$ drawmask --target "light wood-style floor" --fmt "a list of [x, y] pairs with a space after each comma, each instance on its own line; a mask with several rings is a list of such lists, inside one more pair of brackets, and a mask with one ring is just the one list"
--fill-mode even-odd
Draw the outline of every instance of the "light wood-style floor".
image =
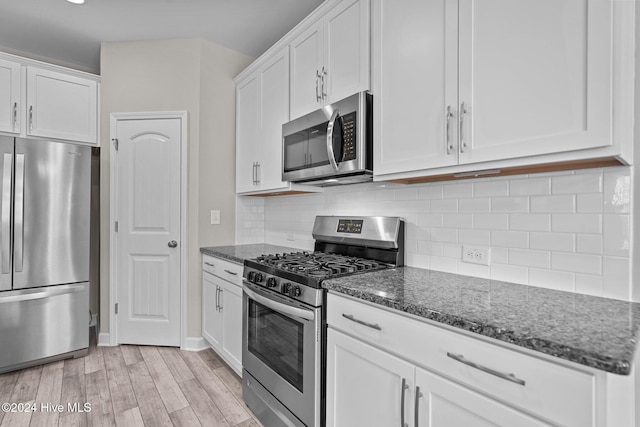
[[[210, 349], [197, 352], [182, 351], [176, 348], [125, 345], [116, 347], [92, 347], [85, 358], [71, 359], [0, 375], [0, 403], [33, 403], [38, 410], [31, 412], [7, 412], [0, 410], [0, 427], [35, 426], [186, 426], [262, 427], [242, 401], [240, 378]], [[77, 403], [81, 407], [88, 402], [91, 406], [91, 411], [81, 412], [67, 406]], [[62, 404], [62, 411], [57, 411], [55, 406]]]

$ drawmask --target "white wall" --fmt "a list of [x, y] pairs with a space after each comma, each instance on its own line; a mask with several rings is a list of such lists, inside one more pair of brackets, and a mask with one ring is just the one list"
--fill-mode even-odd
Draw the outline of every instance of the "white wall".
[[[266, 243], [313, 249], [312, 227], [315, 215], [378, 215], [401, 216], [407, 221], [406, 265], [549, 288], [627, 300], [631, 298], [631, 167], [599, 169], [409, 185], [372, 183], [342, 187], [329, 187], [321, 194], [258, 199], [239, 196], [237, 204], [237, 243], [255, 243], [263, 235]], [[491, 266], [481, 266], [460, 262], [463, 244], [491, 246]]]

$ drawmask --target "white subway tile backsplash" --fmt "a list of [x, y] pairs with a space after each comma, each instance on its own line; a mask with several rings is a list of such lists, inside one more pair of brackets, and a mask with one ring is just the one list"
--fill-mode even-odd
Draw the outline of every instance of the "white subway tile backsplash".
[[[611, 168], [561, 172], [410, 185], [377, 182], [348, 186], [328, 187], [321, 193], [299, 196], [266, 198], [236, 197], [236, 243], [271, 243], [310, 250], [314, 247], [311, 232], [315, 215], [379, 215], [402, 216], [406, 221], [406, 265], [570, 291], [626, 299], [630, 299], [630, 237], [633, 219], [631, 215], [632, 171], [630, 167]], [[491, 266], [476, 266], [461, 261], [462, 244], [485, 246], [491, 248]]]
[[530, 249], [561, 251], [570, 252], [575, 252], [575, 235], [568, 233], [531, 232], [529, 237], [530, 241]]

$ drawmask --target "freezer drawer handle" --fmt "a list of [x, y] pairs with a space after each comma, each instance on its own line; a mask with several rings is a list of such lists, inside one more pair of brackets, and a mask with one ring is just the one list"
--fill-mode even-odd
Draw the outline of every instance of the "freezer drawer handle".
[[10, 216], [11, 180], [12, 164], [13, 158], [12, 154], [6, 153], [4, 155], [3, 169], [2, 192], [1, 230], [2, 250], [2, 274], [10, 274]]
[[58, 286], [52, 286], [43, 291], [30, 292], [7, 296], [0, 296], [0, 304], [5, 303], [9, 303], [22, 301], [43, 299], [72, 293], [81, 292], [85, 289], [86, 284], [76, 284], [78, 285]]
[[23, 272], [24, 238], [24, 170], [25, 154], [17, 154], [16, 157], [15, 193], [15, 215], [14, 258], [15, 256], [14, 265], [15, 272]]
[[447, 352], [447, 356], [455, 360], [471, 367], [482, 371], [506, 380], [520, 385], [525, 386], [526, 382], [523, 380], [518, 378], [512, 373], [506, 373], [495, 370], [478, 364], [467, 359], [462, 355], [452, 354], [454, 353]]

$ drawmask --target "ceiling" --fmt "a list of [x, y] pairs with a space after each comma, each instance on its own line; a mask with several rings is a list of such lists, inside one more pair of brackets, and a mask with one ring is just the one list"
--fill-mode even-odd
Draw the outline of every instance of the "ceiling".
[[88, 0], [82, 5], [74, 5], [64, 0], [0, 0], [0, 46], [6, 50], [29, 53], [38, 57], [50, 58], [82, 70], [99, 73], [100, 43], [128, 41], [201, 37], [253, 57], [258, 57], [320, 4], [324, 0]]

